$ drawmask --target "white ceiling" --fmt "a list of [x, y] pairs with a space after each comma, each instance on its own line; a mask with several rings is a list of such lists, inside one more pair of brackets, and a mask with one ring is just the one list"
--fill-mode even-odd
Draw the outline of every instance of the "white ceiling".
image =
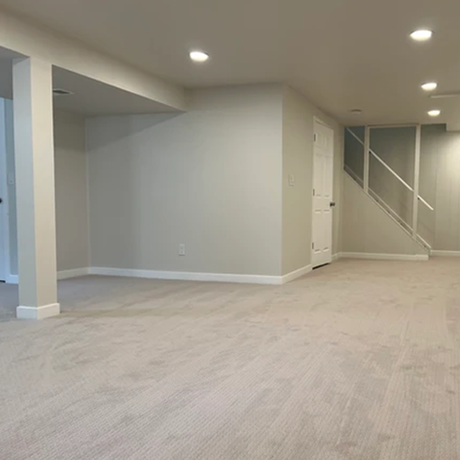
[[[421, 122], [432, 122], [425, 113], [428, 109], [441, 107], [443, 114], [436, 122], [455, 122], [460, 114], [460, 98], [432, 101], [418, 87], [426, 80], [438, 80], [440, 92], [460, 91], [460, 61], [458, 57], [460, 4], [458, 0], [160, 0], [77, 0], [0, 0], [0, 4], [30, 17], [36, 21], [68, 35], [143, 69], [189, 87], [260, 82], [285, 82], [304, 93], [311, 101], [346, 124]], [[408, 39], [408, 32], [421, 27], [431, 28], [436, 32], [431, 43], [415, 44]], [[211, 60], [203, 65], [192, 64], [186, 55], [191, 48], [199, 48], [211, 53]], [[354, 108], [363, 108], [363, 116], [352, 116], [348, 111]]]
[[[70, 91], [74, 95], [53, 97], [54, 107], [59, 110], [65, 110], [87, 116], [126, 114], [137, 114], [159, 112], [170, 112], [171, 108], [156, 102], [105, 84], [54, 66], [53, 71], [53, 87]], [[12, 99], [12, 59], [20, 56], [0, 47], [0, 97]]]

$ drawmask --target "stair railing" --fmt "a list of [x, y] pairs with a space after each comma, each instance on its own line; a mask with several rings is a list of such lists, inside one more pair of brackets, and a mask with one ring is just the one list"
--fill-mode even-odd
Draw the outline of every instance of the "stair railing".
[[[376, 193], [372, 189], [368, 188], [367, 193], [408, 233], [411, 234], [413, 228], [400, 216]], [[383, 166], [407, 189], [414, 194], [415, 190], [381, 158], [369, 147], [368, 148], [369, 154], [379, 162]], [[345, 165], [346, 172], [357, 182], [364, 188], [364, 180], [362, 179], [347, 166]], [[418, 242], [430, 250], [431, 248], [430, 244], [417, 233], [416, 235], [412, 235]], [[346, 128], [347, 132], [351, 135], [366, 149], [366, 143], [349, 128]], [[434, 211], [434, 207], [426, 201], [423, 197], [418, 194], [416, 198], [431, 211]]]

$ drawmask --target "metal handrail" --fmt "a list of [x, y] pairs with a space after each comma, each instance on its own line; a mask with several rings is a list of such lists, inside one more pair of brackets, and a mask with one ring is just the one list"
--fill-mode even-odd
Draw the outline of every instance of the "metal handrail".
[[[371, 189], [369, 189], [368, 194], [384, 211], [388, 213], [390, 218], [397, 223], [406, 234], [413, 238], [412, 231], [412, 227], [406, 222], [379, 196]], [[356, 173], [354, 173], [350, 167], [344, 164], [344, 169], [347, 174], [362, 187], [363, 186], [363, 182]], [[420, 241], [417, 241], [431, 251], [431, 245], [418, 234], [417, 234], [415, 238]]]
[[[406, 182], [390, 167], [371, 149], [369, 147], [369, 151], [373, 156], [376, 159], [393, 175], [409, 190], [414, 193], [414, 189]], [[366, 147], [364, 143], [353, 131], [348, 128], [345, 129], [364, 147]], [[418, 199], [429, 209], [434, 212], [434, 208], [425, 200], [418, 194]]]

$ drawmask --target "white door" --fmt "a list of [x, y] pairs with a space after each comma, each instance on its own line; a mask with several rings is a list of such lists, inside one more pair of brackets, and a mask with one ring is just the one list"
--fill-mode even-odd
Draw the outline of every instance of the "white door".
[[313, 184], [313, 208], [312, 241], [312, 264], [313, 268], [332, 262], [332, 211], [334, 206], [333, 199], [333, 130], [318, 121], [315, 120], [314, 127]]

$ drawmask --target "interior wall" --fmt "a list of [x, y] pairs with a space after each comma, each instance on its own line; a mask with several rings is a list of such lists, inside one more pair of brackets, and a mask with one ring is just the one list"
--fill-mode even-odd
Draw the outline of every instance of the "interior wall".
[[[282, 273], [286, 274], [311, 264], [312, 222], [313, 138], [314, 118], [317, 117], [330, 126], [334, 131], [334, 186], [333, 195], [337, 204], [333, 211], [333, 254], [340, 252], [340, 223], [342, 196], [343, 142], [343, 127], [315, 107], [303, 96], [287, 86], [283, 90], [283, 148], [282, 175], [283, 195], [282, 204], [283, 208], [282, 217]], [[289, 185], [289, 178], [291, 174], [295, 176], [294, 186]]]
[[[350, 127], [344, 131], [344, 162], [347, 169], [355, 178], [363, 183], [364, 177], [364, 152], [365, 126], [358, 126], [356, 127]], [[361, 144], [349, 131], [350, 130], [361, 140]]]
[[[190, 91], [189, 112], [180, 114], [104, 117], [87, 120], [86, 134], [89, 166], [91, 265], [97, 267], [211, 273], [281, 275], [282, 141], [282, 85], [255, 85], [226, 88], [218, 88]], [[179, 244], [185, 244], [185, 256], [179, 256]]]
[[[419, 210], [418, 232], [435, 250], [460, 252], [460, 132], [446, 132], [446, 125], [423, 125], [421, 129], [420, 190], [420, 195], [435, 208], [433, 212], [420, 201]], [[413, 183], [415, 129], [387, 128], [372, 130], [371, 148], [412, 186]], [[402, 186], [396, 186], [396, 180], [383, 170], [383, 166], [370, 166], [370, 186], [395, 210], [411, 224], [412, 193]], [[349, 247], [350, 239], [359, 239], [363, 235], [355, 228], [351, 234], [344, 233], [343, 237]]]
[[57, 252], [57, 271], [85, 268], [89, 266], [89, 241], [87, 159], [85, 143], [85, 119], [81, 116], [65, 112], [55, 112], [54, 121], [55, 173], [56, 195], [56, 230]]
[[422, 130], [420, 188], [420, 193], [436, 210], [431, 211], [421, 204], [419, 208], [419, 221], [420, 233], [432, 246], [434, 250], [453, 251], [460, 251], [460, 132], [447, 132], [445, 125], [423, 125]]
[[[54, 119], [55, 155], [57, 258], [57, 267], [58, 271], [89, 267], [89, 238], [86, 159], [85, 144], [85, 122], [83, 117], [64, 112], [56, 112]], [[8, 183], [10, 252], [10, 267], [12, 276], [18, 274], [17, 240], [16, 203], [15, 183]], [[13, 104], [11, 100], [5, 100], [6, 108], [7, 177], [15, 178], [13, 115]]]
[[[414, 182], [415, 148], [416, 127], [392, 127], [388, 128], [370, 128], [370, 148], [409, 185], [413, 188]], [[384, 201], [408, 224], [412, 224], [413, 193], [409, 190], [377, 160], [371, 154], [369, 164], [369, 188], [373, 191]]]
[[343, 235], [342, 251], [345, 253], [399, 255], [427, 255], [426, 251], [420, 246], [379, 206], [364, 191], [350, 176], [343, 172], [344, 180], [344, 202], [342, 227]]

